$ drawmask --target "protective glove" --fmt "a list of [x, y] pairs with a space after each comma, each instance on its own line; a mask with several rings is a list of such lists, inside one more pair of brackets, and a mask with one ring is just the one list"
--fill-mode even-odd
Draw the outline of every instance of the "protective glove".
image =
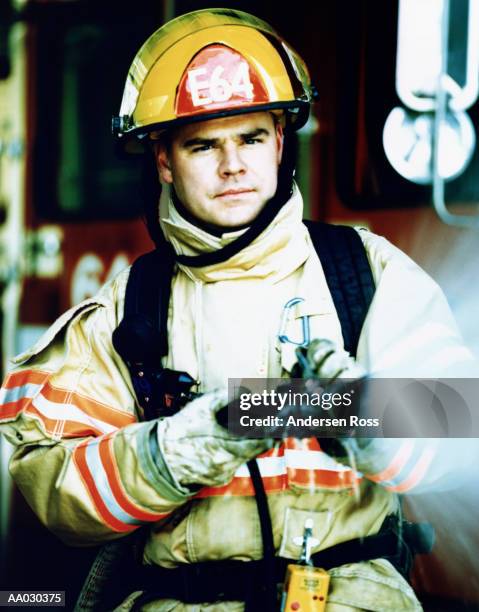
[[160, 452], [174, 479], [182, 486], [198, 485], [219, 486], [229, 483], [238, 467], [270, 448], [274, 442], [270, 439], [252, 439], [237, 437], [217, 423], [216, 413], [228, 403], [228, 390], [218, 390], [203, 395], [189, 403], [175, 415], [164, 419], [158, 423], [157, 433]]
[[293, 373], [294, 378], [296, 373], [302, 378], [318, 378], [327, 384], [334, 382], [338, 378], [358, 379], [364, 377], [366, 373], [363, 367], [358, 364], [352, 356], [346, 351], [337, 347], [331, 340], [325, 339], [314, 339], [306, 349], [299, 349], [297, 353], [298, 359], [298, 371]]
[[[292, 378], [304, 378], [306, 388], [310, 393], [325, 390], [330, 393], [342, 392], [344, 384], [341, 379], [347, 380], [347, 388], [350, 389], [354, 380], [360, 384], [366, 378], [366, 371], [347, 351], [339, 347], [329, 339], [315, 339], [305, 348], [301, 348], [297, 350], [298, 361], [292, 373]], [[348, 448], [351, 442], [349, 438], [330, 438], [320, 438], [321, 449], [325, 452], [343, 463], [348, 463], [351, 454]], [[361, 445], [368, 445], [370, 441], [366, 439], [355, 440], [357, 447]], [[334, 409], [330, 415], [333, 416]]]

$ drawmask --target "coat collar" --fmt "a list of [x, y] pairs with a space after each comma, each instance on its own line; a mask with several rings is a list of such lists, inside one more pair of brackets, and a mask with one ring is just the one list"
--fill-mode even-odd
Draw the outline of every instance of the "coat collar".
[[[274, 283], [286, 277], [304, 263], [310, 252], [310, 246], [307, 229], [302, 222], [303, 204], [301, 194], [295, 184], [292, 196], [280, 210], [270, 225], [248, 246], [227, 261], [204, 267], [194, 268], [178, 264], [181, 269], [194, 280], [205, 282], [240, 279], [266, 279]], [[177, 254], [195, 255], [219, 249], [232, 241], [246, 231], [227, 232], [217, 237], [195, 226], [181, 216], [173, 204], [168, 186], [164, 185], [160, 202], [160, 223], [166, 239], [171, 243]]]

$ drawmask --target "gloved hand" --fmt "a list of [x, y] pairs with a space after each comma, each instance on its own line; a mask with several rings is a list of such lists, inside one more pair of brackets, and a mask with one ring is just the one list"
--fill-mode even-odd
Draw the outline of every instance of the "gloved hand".
[[176, 481], [183, 486], [195, 485], [218, 486], [224, 485], [231, 481], [238, 467], [271, 447], [274, 442], [270, 439], [252, 439], [237, 437], [218, 424], [215, 414], [228, 403], [228, 390], [219, 390], [205, 394], [189, 403], [175, 415], [159, 421], [157, 431], [159, 447], [165, 462]]
[[300, 349], [297, 351], [298, 361], [298, 371], [294, 372], [292, 377], [311, 378], [319, 378], [326, 384], [334, 382], [338, 378], [358, 379], [364, 377], [366, 372], [347, 351], [338, 348], [331, 340], [325, 339], [314, 339], [306, 349]]
[[[346, 350], [338, 348], [336, 344], [327, 339], [315, 339], [305, 348], [301, 348], [297, 350], [298, 361], [292, 373], [292, 378], [303, 378], [305, 387], [310, 393], [326, 390], [329, 393], [341, 392], [347, 379], [347, 388], [350, 389], [355, 380], [360, 386], [366, 376], [366, 371]], [[344, 463], [349, 459], [347, 447], [350, 443], [350, 438], [338, 438], [330, 437], [320, 439], [321, 449], [331, 456]], [[356, 444], [367, 444], [369, 440], [356, 440]], [[334, 409], [330, 416], [334, 416]]]

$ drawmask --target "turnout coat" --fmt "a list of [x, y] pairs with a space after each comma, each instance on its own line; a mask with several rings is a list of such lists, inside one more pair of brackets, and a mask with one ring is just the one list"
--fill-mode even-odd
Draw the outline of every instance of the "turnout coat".
[[[67, 543], [83, 546], [119, 538], [143, 525], [150, 526], [142, 560], [170, 568], [182, 563], [227, 559], [250, 560], [262, 557], [261, 533], [253, 489], [246, 466], [240, 467], [231, 482], [221, 487], [204, 487], [194, 494], [177, 483], [163, 460], [155, 455], [149, 440], [157, 421], [143, 422], [126, 366], [112, 347], [112, 333], [122, 318], [128, 268], [97, 294], [63, 314], [34, 346], [14, 359], [15, 366], [4, 382], [0, 412], [1, 430], [15, 447], [10, 466], [11, 474], [41, 521]], [[297, 190], [272, 223], [253, 243], [227, 262], [203, 268], [175, 267], [168, 320], [169, 352], [165, 366], [186, 371], [200, 382], [200, 391], [209, 391], [227, 384], [227, 378], [279, 377], [288, 373], [295, 362], [294, 346], [277, 341], [284, 304], [294, 296], [304, 298], [288, 318], [288, 337], [301, 337], [301, 317], [308, 315], [312, 338], [328, 338], [342, 347], [341, 328], [321, 266], [302, 220], [302, 200]], [[452, 466], [444, 460], [443, 440], [375, 440], [355, 457], [356, 468], [338, 463], [322, 451], [316, 439], [288, 439], [257, 458], [268, 498], [277, 555], [297, 560], [300, 550], [297, 542], [307, 518], [314, 519], [315, 552], [345, 541], [377, 533], [387, 515], [399, 512], [398, 493], [412, 493], [433, 487]], [[368, 372], [400, 376], [439, 376], [471, 369], [472, 356], [462, 344], [443, 294], [432, 280], [406, 256], [381, 237], [360, 229], [377, 287], [359, 342], [357, 359]], [[385, 559], [332, 568], [327, 610], [416, 610], [421, 608], [410, 586]], [[161, 223], [166, 236], [178, 252], [192, 254], [217, 248], [237, 235], [212, 236], [185, 221], [164, 196], [161, 206]], [[147, 609], [169, 610], [190, 608], [178, 602], [162, 601]], [[202, 609], [242, 610], [242, 602], [204, 605]]]

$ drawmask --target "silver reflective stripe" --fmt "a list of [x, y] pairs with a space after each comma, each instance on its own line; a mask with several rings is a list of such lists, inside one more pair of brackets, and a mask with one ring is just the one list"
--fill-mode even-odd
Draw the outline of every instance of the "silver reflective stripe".
[[101, 461], [99, 450], [99, 442], [95, 440], [87, 444], [86, 449], [86, 459], [88, 467], [91, 473], [98, 491], [108, 510], [116, 519], [126, 524], [137, 525], [141, 525], [145, 522], [136, 519], [122, 509], [116, 500], [109, 484], [107, 475]]
[[30, 383], [21, 386], [10, 388], [2, 388], [0, 391], [0, 403], [1, 405], [18, 401], [25, 398], [33, 398], [39, 392], [43, 385], [39, 384], [34, 384]]

